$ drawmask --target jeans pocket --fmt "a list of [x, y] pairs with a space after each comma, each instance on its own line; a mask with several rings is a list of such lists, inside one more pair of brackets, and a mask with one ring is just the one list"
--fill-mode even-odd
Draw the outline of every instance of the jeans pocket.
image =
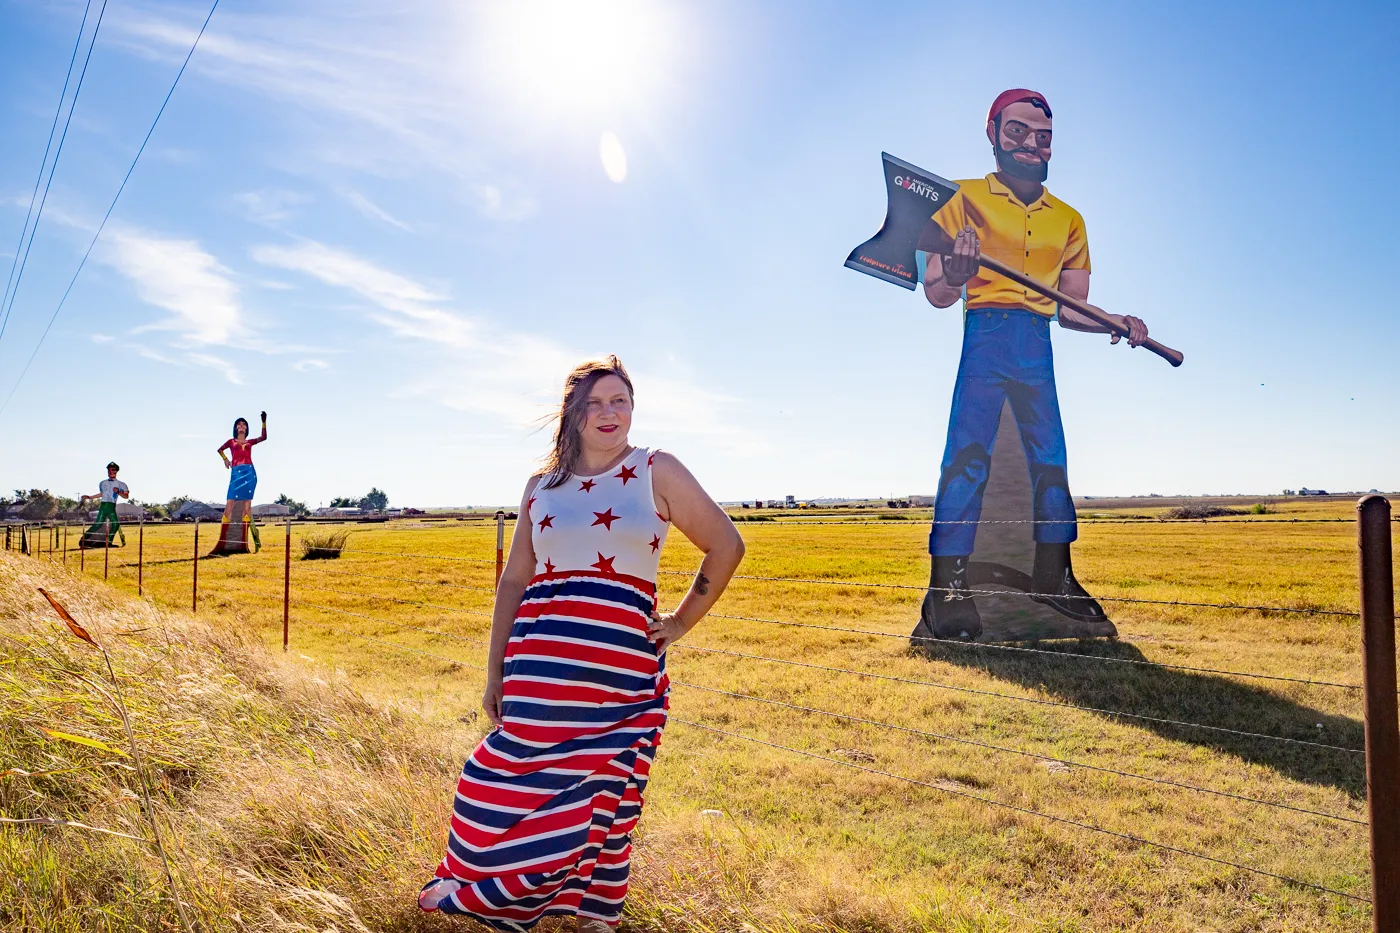
[[1006, 312], [991, 310], [968, 310], [965, 327], [968, 334], [975, 337], [990, 335], [1002, 328], [1008, 321]]

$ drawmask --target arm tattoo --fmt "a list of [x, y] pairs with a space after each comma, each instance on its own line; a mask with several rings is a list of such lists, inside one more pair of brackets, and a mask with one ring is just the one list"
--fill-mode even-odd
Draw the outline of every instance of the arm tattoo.
[[700, 570], [697, 574], [694, 586], [696, 593], [700, 595], [707, 595], [710, 581]]

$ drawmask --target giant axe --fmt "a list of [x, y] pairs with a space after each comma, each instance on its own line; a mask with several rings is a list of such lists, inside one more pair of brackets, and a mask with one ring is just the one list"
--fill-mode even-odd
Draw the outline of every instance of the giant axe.
[[[956, 184], [882, 152], [888, 202], [886, 218], [878, 233], [852, 251], [845, 262], [846, 266], [911, 290], [918, 286], [915, 254], [919, 238], [928, 220], [957, 190]], [[1040, 282], [984, 253], [978, 253], [979, 264], [1087, 317], [1119, 337], [1129, 337], [1128, 329], [1092, 306]], [[1177, 367], [1183, 362], [1183, 354], [1150, 338], [1141, 345]]]

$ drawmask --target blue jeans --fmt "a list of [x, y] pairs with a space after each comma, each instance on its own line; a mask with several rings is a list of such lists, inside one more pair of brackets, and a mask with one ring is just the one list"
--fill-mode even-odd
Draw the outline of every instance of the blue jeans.
[[[971, 555], [985, 488], [990, 474], [990, 452], [995, 440], [1004, 402], [1009, 400], [1028, 462], [1033, 499], [1034, 541], [1042, 543], [1069, 543], [1077, 538], [1076, 515], [1067, 484], [1067, 455], [1054, 378], [1049, 319], [1022, 309], [980, 309], [967, 311], [962, 349], [929, 541], [930, 553], [935, 556]], [[970, 524], [943, 524], [939, 522], [966, 522]]]

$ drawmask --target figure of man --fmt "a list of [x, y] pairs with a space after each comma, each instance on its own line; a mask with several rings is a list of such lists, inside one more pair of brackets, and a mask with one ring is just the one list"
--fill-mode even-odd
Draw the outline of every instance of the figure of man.
[[124, 547], [125, 540], [116, 511], [116, 504], [118, 497], [130, 499], [128, 485], [116, 478], [120, 468], [114, 461], [107, 464], [107, 478], [99, 483], [99, 494], [95, 496], [87, 495], [80, 497], [80, 502], [85, 503], [92, 500], [100, 500], [98, 513], [95, 521], [85, 532], [80, 542], [82, 548], [106, 548], [114, 537], [119, 539]]
[[[1088, 300], [1091, 263], [1082, 215], [1045, 189], [1052, 146], [1052, 112], [1044, 96], [1028, 89], [1011, 89], [998, 96], [989, 110], [986, 127], [997, 169], [983, 178], [958, 181], [958, 192], [934, 214], [921, 237], [916, 255], [925, 296], [940, 309], [964, 301], [964, 336], [930, 538], [932, 573], [915, 637], [975, 638], [982, 632], [981, 618], [969, 591], [968, 570], [990, 467], [990, 456], [1004, 404], [1009, 400], [1030, 469], [1034, 539], [1033, 598], [1072, 618], [1090, 624], [1108, 622], [1104, 612], [1073, 577], [1069, 546], [1077, 537], [1076, 515], [1067, 482], [1067, 457], [1054, 377], [1049, 324], [1090, 333], [1108, 332], [1088, 318], [978, 264], [979, 251], [1077, 299]], [[1137, 317], [1110, 315], [1128, 329], [1131, 347], [1147, 339], [1147, 327]]]

